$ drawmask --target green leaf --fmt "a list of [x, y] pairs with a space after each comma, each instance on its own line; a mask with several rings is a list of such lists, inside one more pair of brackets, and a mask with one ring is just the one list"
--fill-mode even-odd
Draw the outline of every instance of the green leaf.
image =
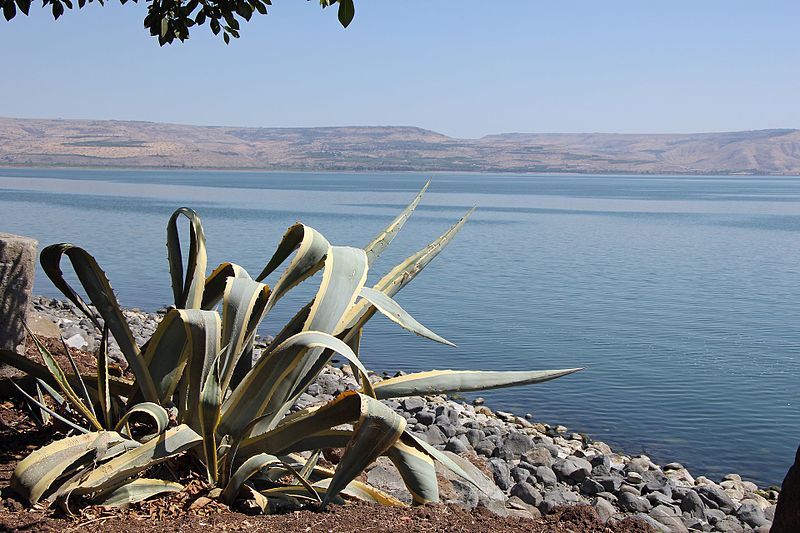
[[29, 13], [30, 4], [30, 0], [16, 0], [16, 3], [19, 9], [27, 16]]
[[91, 320], [98, 329], [102, 329], [96, 315], [66, 281], [60, 267], [60, 262], [63, 255], [68, 257], [82, 286], [111, 331], [136, 378], [137, 385], [142, 389], [145, 400], [158, 403], [158, 395], [139, 348], [136, 343], [119, 305], [109, 282], [93, 257], [84, 250], [69, 243], [62, 243], [49, 246], [43, 249], [40, 255], [40, 262], [45, 273], [55, 286]]
[[16, 7], [13, 1], [7, 0], [3, 0], [3, 14], [6, 20], [9, 21], [15, 17], [16, 13]]
[[144, 402], [134, 406], [123, 415], [117, 424], [114, 430], [126, 436], [131, 437], [126, 427], [129, 419], [132, 415], [139, 413], [148, 415], [152, 420], [156, 422], [156, 432], [149, 435], [159, 435], [165, 431], [169, 422], [169, 416], [164, 408], [157, 404], [149, 402]]
[[101, 494], [101, 495], [92, 499], [96, 504], [108, 507], [123, 507], [132, 503], [136, 503], [157, 495], [170, 492], [181, 492], [184, 488], [182, 484], [156, 479], [138, 478], [109, 492]]
[[354, 0], [339, 0], [338, 19], [342, 26], [346, 28], [354, 18], [355, 11]]
[[[189, 308], [191, 309], [200, 308], [203, 301], [203, 293], [205, 286], [205, 274], [207, 262], [206, 242], [202, 223], [198, 214], [191, 209], [183, 207], [176, 210], [171, 216], [167, 225], [167, 238], [168, 260], [175, 305], [179, 309]], [[178, 216], [183, 216], [189, 220], [189, 231], [190, 241], [186, 275], [184, 279], [181, 244], [177, 224]], [[166, 34], [168, 21], [165, 17], [161, 22], [162, 37]]]
[[25, 327], [32, 339], [39, 353], [42, 357], [53, 378], [56, 382], [71, 405], [81, 413], [96, 429], [100, 430], [104, 429], [90, 408], [80, 399], [71, 386], [66, 376], [58, 363], [54, 357], [33, 332], [28, 329], [26, 324]]
[[79, 482], [72, 492], [76, 495], [88, 494], [100, 490], [106, 490], [135, 475], [186, 450], [195, 446], [202, 441], [201, 437], [186, 425], [180, 425], [167, 431], [136, 448], [125, 453], [97, 467], [83, 480]]
[[368, 265], [371, 266], [389, 245], [396, 236], [413, 213], [431, 183], [429, 179], [421, 190], [403, 212], [398, 216], [364, 248], [368, 258]]
[[60, 439], [33, 452], [20, 462], [15, 469], [10, 480], [10, 484], [13, 489], [32, 504], [36, 503], [49, 488], [54, 484], [57, 479], [70, 472], [76, 471], [92, 462], [98, 454], [101, 454], [112, 445], [126, 440], [118, 433], [101, 431]]
[[220, 385], [219, 357], [213, 362], [211, 370], [208, 374], [200, 394], [199, 411], [200, 428], [203, 441], [203, 446], [209, 483], [216, 484], [219, 475], [216, 434], [220, 419], [220, 407], [222, 402], [223, 390]]
[[363, 287], [360, 292], [360, 296], [367, 300], [378, 310], [388, 318], [405, 329], [415, 334], [446, 345], [455, 347], [455, 344], [445, 339], [418, 322], [409, 314], [396, 302], [392, 298], [381, 292], [371, 288]]
[[545, 382], [580, 371], [581, 367], [572, 369], [533, 371], [471, 371], [437, 370], [409, 374], [384, 380], [374, 385], [375, 394], [378, 399], [383, 399], [407, 396], [444, 394], [458, 392], [470, 392]]

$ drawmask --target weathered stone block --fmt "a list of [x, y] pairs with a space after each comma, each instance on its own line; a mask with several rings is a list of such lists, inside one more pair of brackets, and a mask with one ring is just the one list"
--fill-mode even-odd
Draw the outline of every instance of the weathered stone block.
[[25, 333], [24, 324], [30, 304], [32, 287], [34, 279], [37, 247], [37, 241], [26, 237], [4, 233], [0, 233], [0, 348], [3, 348], [24, 353], [25, 345]]

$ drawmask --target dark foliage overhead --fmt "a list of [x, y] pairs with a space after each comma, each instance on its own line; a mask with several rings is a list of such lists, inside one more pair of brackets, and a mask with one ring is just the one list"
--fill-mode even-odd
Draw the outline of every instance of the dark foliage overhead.
[[[215, 35], [222, 33], [225, 42], [229, 43], [231, 38], [239, 38], [240, 21], [249, 21], [254, 14], [267, 14], [267, 6], [271, 6], [271, 0], [144, 0], [147, 4], [147, 14], [144, 20], [144, 27], [150, 30], [151, 35], [157, 37], [161, 45], [172, 43], [176, 39], [183, 41], [188, 38], [192, 27], [207, 24]], [[346, 28], [354, 17], [354, 0], [319, 0], [323, 8], [338, 4], [338, 20]], [[0, 7], [6, 20], [10, 21], [20, 12], [28, 16], [32, 0], [0, 0]], [[42, 0], [42, 7], [51, 9], [53, 16], [56, 20], [68, 9], [73, 9], [75, 3], [71, 0]], [[79, 9], [94, 0], [75, 0]], [[105, 0], [95, 0], [103, 5]], [[122, 5], [129, 0], [119, 0]]]

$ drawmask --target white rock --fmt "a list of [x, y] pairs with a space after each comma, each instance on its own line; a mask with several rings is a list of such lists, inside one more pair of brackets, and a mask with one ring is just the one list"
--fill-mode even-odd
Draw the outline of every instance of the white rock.
[[87, 343], [83, 336], [76, 334], [65, 340], [66, 345], [72, 348], [80, 349], [87, 345]]

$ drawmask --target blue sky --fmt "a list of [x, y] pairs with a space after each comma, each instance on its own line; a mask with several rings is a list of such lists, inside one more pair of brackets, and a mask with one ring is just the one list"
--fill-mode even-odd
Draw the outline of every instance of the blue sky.
[[491, 2], [438, 0], [356, 0], [356, 18], [347, 30], [338, 25], [335, 9], [321, 10], [316, 0], [275, 0], [269, 14], [242, 25], [242, 38], [226, 46], [205, 27], [195, 29], [187, 42], [161, 48], [142, 26], [144, 5], [91, 5], [81, 11], [69, 11], [57, 22], [36, 3], [29, 17], [19, 16], [8, 24], [0, 18], [0, 46], [3, 68], [0, 77], [0, 116], [152, 120], [196, 124], [258, 126], [413, 125], [464, 138], [499, 132], [688, 132], [800, 127], [800, 4], [797, 0], [585, 1], [508, 0]]

